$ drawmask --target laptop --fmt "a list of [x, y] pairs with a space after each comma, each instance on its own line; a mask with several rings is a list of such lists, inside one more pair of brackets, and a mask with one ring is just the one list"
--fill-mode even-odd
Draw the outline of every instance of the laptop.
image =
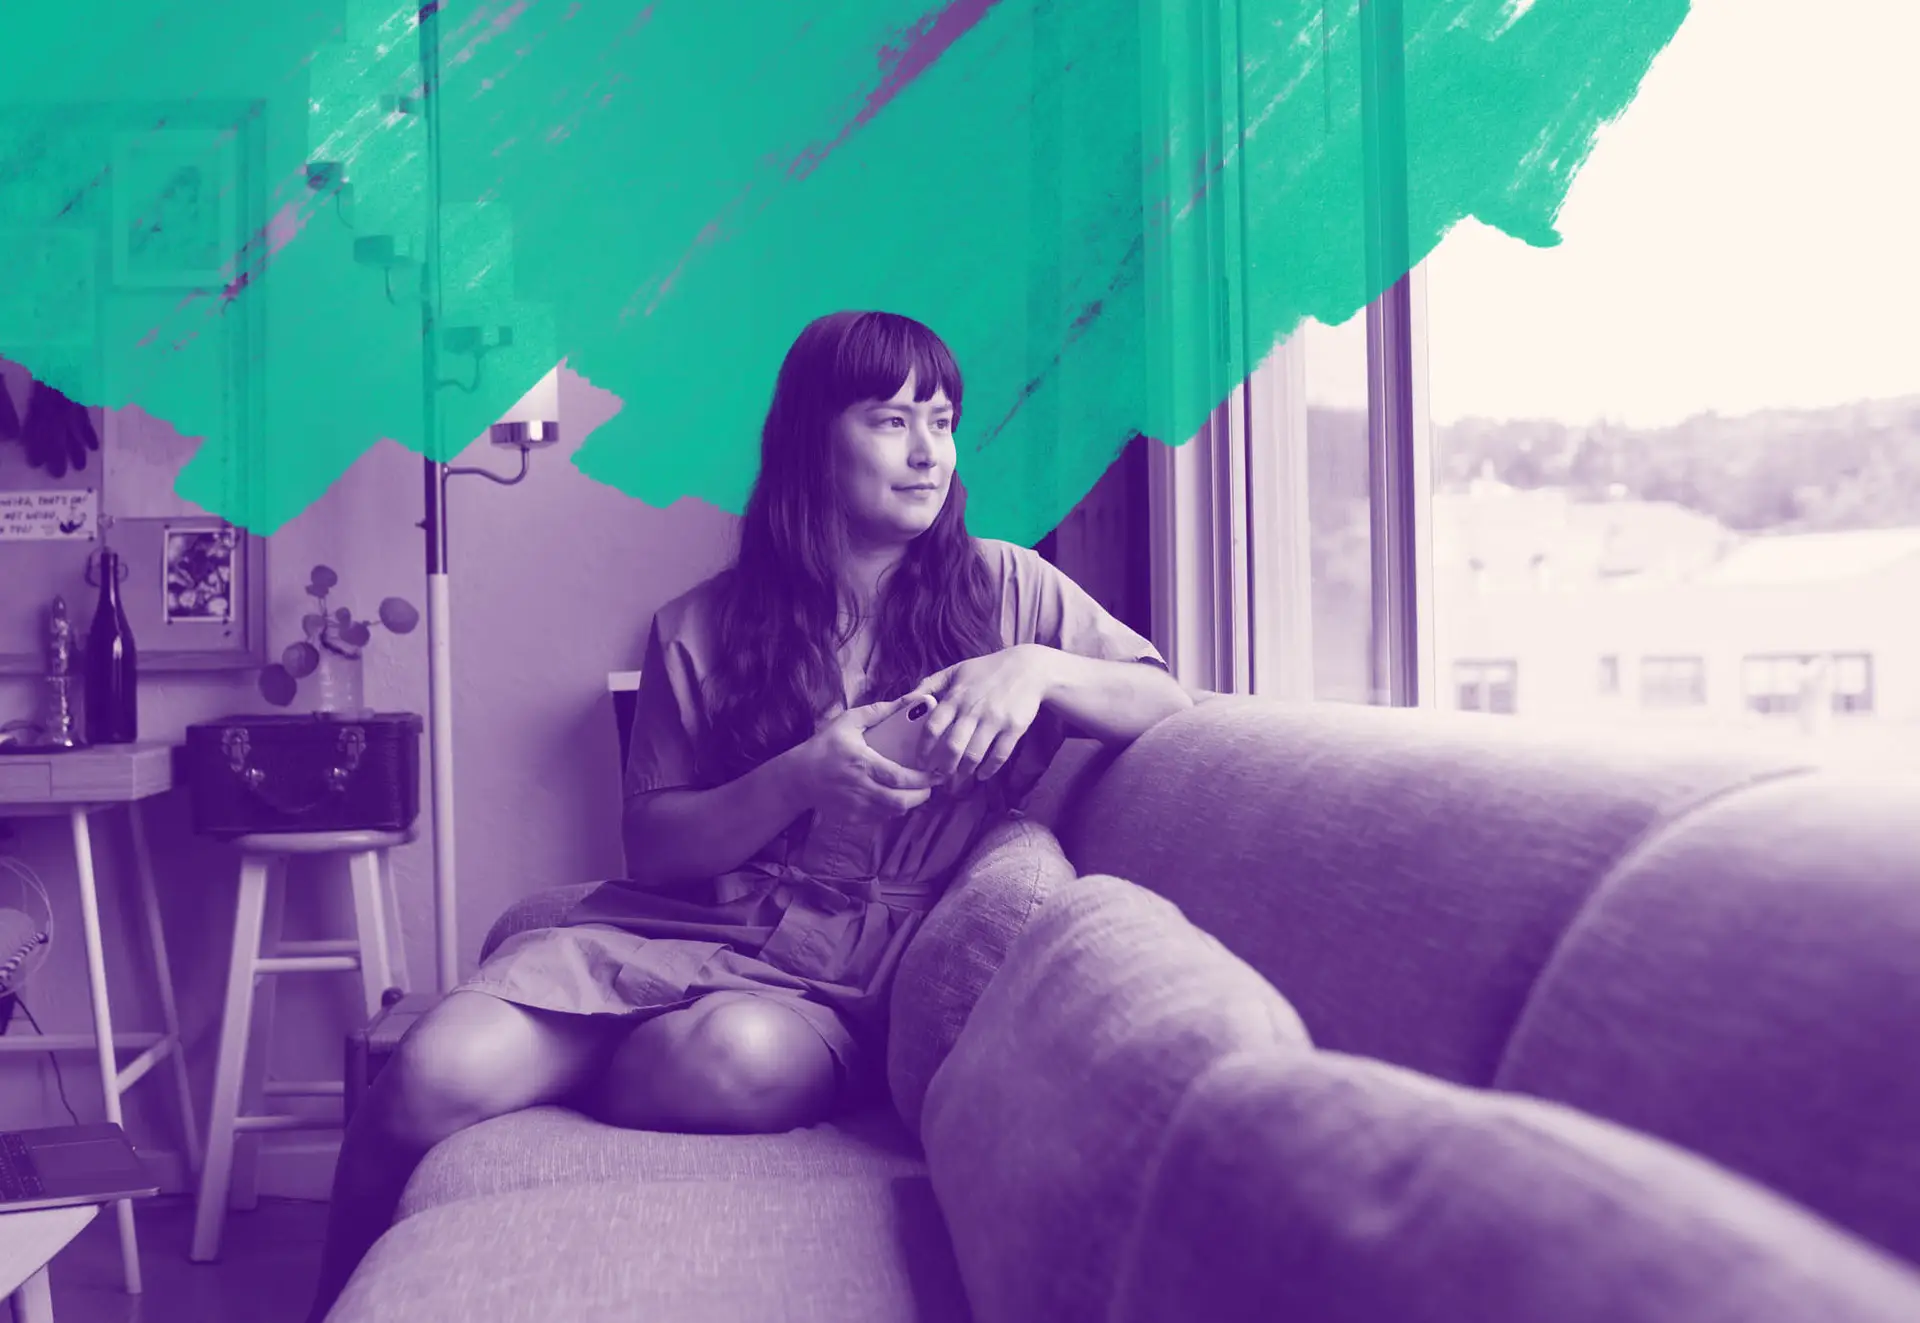
[[97, 1204], [158, 1194], [158, 1188], [119, 1124], [97, 1123], [0, 1133], [0, 1213], [74, 1205]]

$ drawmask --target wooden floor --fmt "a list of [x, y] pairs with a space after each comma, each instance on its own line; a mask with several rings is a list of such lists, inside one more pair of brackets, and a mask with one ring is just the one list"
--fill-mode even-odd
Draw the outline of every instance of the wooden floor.
[[56, 1323], [301, 1323], [316, 1275], [327, 1205], [321, 1202], [262, 1198], [256, 1209], [228, 1215], [219, 1262], [195, 1265], [187, 1257], [193, 1214], [192, 1200], [184, 1195], [143, 1200], [135, 1207], [145, 1288], [139, 1297], [125, 1294], [115, 1218], [107, 1208], [52, 1262], [51, 1279]]

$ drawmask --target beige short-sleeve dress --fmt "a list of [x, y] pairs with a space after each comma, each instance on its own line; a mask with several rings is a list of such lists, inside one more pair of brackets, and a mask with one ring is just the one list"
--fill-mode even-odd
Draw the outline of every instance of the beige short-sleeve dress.
[[[820, 1033], [846, 1078], [870, 1083], [883, 1041], [887, 993], [899, 955], [973, 843], [995, 819], [1015, 810], [1041, 777], [1066, 734], [1060, 719], [1044, 711], [1000, 775], [957, 794], [940, 787], [921, 807], [889, 820], [834, 821], [817, 812], [804, 815], [743, 865], [718, 876], [656, 888], [618, 879], [599, 884], [558, 927], [521, 933], [505, 942], [463, 987], [526, 1006], [561, 1012], [643, 1019], [691, 1004], [711, 991], [743, 991], [780, 999]], [[701, 685], [714, 658], [710, 579], [658, 610], [652, 623], [641, 673], [625, 780], [627, 801], [660, 789], [708, 788], [701, 752], [708, 728]], [[1077, 585], [1030, 549], [991, 539], [975, 540], [998, 583], [1004, 644], [1041, 643], [1083, 656], [1166, 665], [1151, 643], [1110, 615]], [[846, 709], [842, 701], [821, 716], [821, 725]]]

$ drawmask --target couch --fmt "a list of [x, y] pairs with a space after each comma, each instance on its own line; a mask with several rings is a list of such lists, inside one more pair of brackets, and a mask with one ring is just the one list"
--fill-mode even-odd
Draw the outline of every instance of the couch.
[[[1920, 1319], [1920, 777], [1847, 775], [1780, 748], [1617, 737], [1568, 739], [1506, 717], [1215, 697], [1157, 727], [1118, 756], [1070, 743], [1020, 818], [983, 841], [901, 959], [883, 1090], [849, 1116], [777, 1136], [694, 1136], [615, 1131], [562, 1108], [540, 1108], [477, 1125], [430, 1152], [332, 1316], [336, 1321], [635, 1320], [669, 1323], [1184, 1323], [1188, 1320], [1549, 1320], [1553, 1323]], [[531, 896], [504, 916], [487, 941], [553, 919], [580, 891]]]

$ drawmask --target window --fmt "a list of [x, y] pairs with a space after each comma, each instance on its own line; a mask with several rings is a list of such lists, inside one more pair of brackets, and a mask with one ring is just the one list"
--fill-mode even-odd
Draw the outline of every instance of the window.
[[1461, 710], [1508, 714], [1516, 713], [1518, 664], [1510, 660], [1490, 661], [1457, 661], [1452, 665], [1457, 707]]
[[1298, 331], [1305, 388], [1306, 498], [1311, 540], [1311, 569], [1313, 698], [1364, 703], [1374, 700], [1373, 655], [1374, 644], [1372, 530], [1367, 412], [1367, 363], [1366, 315], [1362, 313], [1333, 328], [1310, 320]]
[[1665, 708], [1703, 706], [1706, 702], [1706, 679], [1704, 658], [1696, 656], [1651, 656], [1640, 659], [1640, 697], [1643, 708]]
[[1872, 656], [1866, 654], [1837, 654], [1832, 659], [1832, 705], [1835, 713], [1873, 713], [1875, 700]]
[[1743, 689], [1747, 709], [1764, 716], [1798, 715], [1818, 707], [1837, 714], [1870, 714], [1874, 711], [1873, 658], [1867, 653], [1838, 653], [1830, 654], [1765, 654], [1746, 657], [1742, 665]]
[[[1308, 325], [1290, 339], [1285, 381], [1249, 392], [1246, 475], [1256, 497], [1241, 559], [1248, 567], [1252, 649], [1313, 696], [1403, 702], [1416, 665], [1418, 702], [1489, 710], [1516, 697], [1519, 670], [1529, 675], [1528, 720], [1605, 729], [1673, 723], [1780, 738], [1824, 737], [1827, 748], [1920, 763], [1920, 616], [1904, 605], [1920, 599], [1920, 328], [1904, 312], [1920, 302], [1920, 263], [1884, 261], [1920, 229], [1920, 192], [1886, 161], [1910, 159], [1920, 141], [1920, 81], [1909, 78], [1904, 53], [1920, 44], [1920, 9], [1907, 0], [1861, 0], [1810, 29], [1784, 8], [1722, 1], [1696, 6], [1623, 114], [1603, 130], [1553, 222], [1559, 243], [1534, 248], [1469, 217], [1406, 277], [1343, 327]], [[1829, 720], [1775, 720], [1803, 706], [1775, 658], [1825, 658]], [[1370, 208], [1396, 185], [1374, 173], [1364, 183]], [[1767, 70], [1792, 64], [1797, 78], [1783, 84]]]
[[[1920, 301], [1920, 261], [1884, 262], [1920, 229], [1920, 191], [1887, 163], [1920, 151], [1920, 83], [1900, 69], [1920, 35], [1920, 9], [1907, 0], [1858, 0], [1813, 30], [1779, 7], [1720, 2], [1696, 6], [1621, 117], [1602, 132], [1554, 221], [1561, 243], [1534, 248], [1469, 217], [1447, 234], [1420, 268], [1425, 284], [1411, 333], [1424, 351], [1430, 448], [1436, 662], [1465, 703], [1476, 658], [1509, 657], [1529, 675], [1527, 719], [1584, 725], [1701, 726], [1762, 739], [1823, 740], [1819, 753], [1920, 760], [1920, 644], [1920, 333], [1906, 311]], [[1797, 78], [1784, 84], [1764, 71], [1791, 62]]]
[[1813, 658], [1805, 655], [1750, 657], [1743, 662], [1743, 690], [1749, 709], [1763, 715], [1791, 714], [1800, 710], [1802, 698], [1803, 676]]

